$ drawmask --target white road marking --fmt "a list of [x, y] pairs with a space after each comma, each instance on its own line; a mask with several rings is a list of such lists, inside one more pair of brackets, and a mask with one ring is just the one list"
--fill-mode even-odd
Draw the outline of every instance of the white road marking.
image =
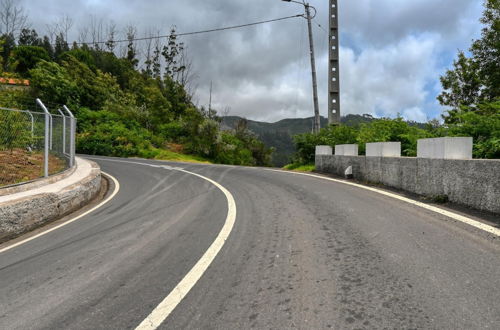
[[199, 177], [211, 183], [223, 192], [227, 200], [228, 206], [228, 213], [223, 227], [214, 241], [205, 253], [185, 276], [159, 305], [138, 325], [136, 329], [156, 329], [170, 314], [199, 280], [218, 254], [231, 232], [235, 222], [236, 216], [236, 206], [235, 201], [232, 195], [228, 190], [218, 183], [208, 178], [198, 174], [181, 169], [179, 171]]
[[293, 174], [308, 176], [353, 186], [374, 192], [403, 201], [409, 203], [451, 218], [453, 219], [467, 224], [497, 236], [500, 236], [500, 229], [494, 227], [472, 219], [462, 215], [446, 210], [414, 200], [389, 192], [371, 187], [347, 181], [325, 177], [308, 173], [295, 172], [289, 171], [270, 169], [265, 169], [270, 171]]
[[2, 253], [16, 247], [26, 243], [37, 238], [47, 234], [62, 227], [71, 223], [85, 216], [101, 207], [113, 199], [120, 189], [120, 185], [117, 179], [111, 175], [105, 172], [101, 172], [110, 178], [111, 178], [114, 183], [115, 187], [114, 191], [110, 196], [100, 203], [91, 209], [81, 214], [76, 217], [58, 225], [40, 233], [18, 242], [2, 249], [0, 249], [0, 253]]
[[136, 165], [147, 166], [157, 168], [161, 168], [169, 170], [181, 170], [184, 168], [179, 167], [175, 167], [167, 165], [158, 165], [146, 163], [132, 161], [128, 161], [113, 159], [105, 158], [89, 157], [85, 156], [86, 159], [90, 159], [102, 161], [106, 161], [122, 163], [134, 164]]

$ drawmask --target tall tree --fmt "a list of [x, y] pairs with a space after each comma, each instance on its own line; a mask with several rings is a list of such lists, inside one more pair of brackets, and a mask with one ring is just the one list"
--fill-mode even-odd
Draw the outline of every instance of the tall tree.
[[452, 107], [444, 117], [447, 122], [453, 122], [456, 115], [464, 111], [477, 111], [479, 103], [490, 102], [500, 98], [500, 0], [485, 0], [485, 9], [481, 21], [484, 25], [481, 38], [473, 42], [470, 49], [472, 56], [468, 58], [461, 50], [458, 55], [458, 59], [454, 61], [453, 68], [449, 70], [440, 78], [443, 87], [443, 91], [438, 97], [438, 101], [443, 105]]
[[43, 42], [41, 38], [40, 39], [35, 29], [28, 29], [24, 28], [23, 30], [22, 28], [20, 35], [19, 34], [18, 44], [20, 45], [33, 46], [41, 46]]
[[[159, 79], [161, 78], [161, 47], [160, 40], [158, 37], [155, 41], [155, 45], [153, 53], [152, 64], [152, 73], [154, 78]], [[158, 34], [159, 36], [159, 31]]]
[[41, 46], [46, 50], [49, 55], [50, 58], [54, 58], [54, 49], [50, 40], [49, 37], [45, 35], [43, 38], [42, 44]]
[[55, 44], [54, 53], [55, 58], [57, 58], [63, 53], [70, 50], [67, 42], [64, 38], [64, 34], [61, 32], [56, 36], [56, 40]]
[[108, 51], [114, 53], [115, 47], [116, 47], [116, 43], [115, 41], [117, 33], [116, 25], [112, 20], [107, 26], [106, 31], [107, 29], [107, 39], [105, 44]]
[[484, 13], [480, 21], [484, 24], [481, 38], [475, 41], [472, 45], [471, 50], [473, 57], [477, 62], [479, 66], [479, 74], [481, 79], [484, 83], [482, 94], [485, 100], [491, 101], [500, 96], [500, 0], [486, 0]]
[[3, 68], [4, 71], [8, 71], [10, 63], [9, 58], [13, 49], [16, 47], [15, 39], [13, 35], [14, 34], [5, 34], [0, 37], [0, 38], [2, 45], [1, 53]]
[[126, 57], [129, 62], [131, 63], [134, 68], [138, 65], [137, 53], [134, 40], [137, 32], [136, 28], [130, 25], [128, 25], [126, 30], [126, 34], [128, 42], [127, 47], [127, 53]]
[[28, 17], [25, 12], [25, 8], [16, 6], [16, 2], [13, 0], [0, 0], [0, 34], [17, 36], [17, 35], [22, 29], [26, 27]]
[[174, 25], [171, 29], [167, 44], [163, 47], [162, 54], [164, 56], [166, 64], [164, 76], [169, 78], [175, 80], [181, 72], [185, 70], [186, 67], [180, 62], [180, 58], [182, 53], [184, 49], [184, 44], [177, 41], [176, 29]]

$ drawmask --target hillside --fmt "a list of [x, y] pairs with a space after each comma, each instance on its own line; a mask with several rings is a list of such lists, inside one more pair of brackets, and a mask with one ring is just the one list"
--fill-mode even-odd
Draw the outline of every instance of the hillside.
[[[272, 123], [249, 120], [247, 120], [248, 129], [253, 132], [263, 141], [266, 146], [275, 148], [272, 158], [273, 165], [281, 167], [289, 163], [291, 157], [295, 151], [292, 137], [297, 134], [311, 132], [313, 120], [313, 116], [308, 118], [297, 118], [285, 119]], [[351, 126], [355, 126], [375, 119], [369, 115], [348, 115], [341, 118], [342, 123]], [[234, 116], [223, 117], [221, 127], [223, 130], [234, 129], [239, 121], [243, 119], [242, 117]], [[321, 117], [321, 126], [326, 127], [328, 123], [327, 118]]]

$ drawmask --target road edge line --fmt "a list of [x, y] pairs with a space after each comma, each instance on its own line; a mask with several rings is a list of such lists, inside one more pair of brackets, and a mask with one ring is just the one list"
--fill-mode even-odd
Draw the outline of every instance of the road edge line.
[[356, 183], [346, 181], [322, 176], [308, 173], [296, 172], [273, 169], [267, 169], [265, 170], [276, 172], [302, 175], [344, 184], [360, 188], [374, 192], [403, 201], [408, 203], [437, 213], [482, 230], [494, 235], [500, 237], [500, 229], [494, 227], [472, 219], [468, 217], [421, 202], [386, 191]]
[[160, 326], [200, 279], [218, 254], [228, 238], [234, 226], [236, 218], [236, 204], [233, 196], [227, 189], [215, 181], [199, 174], [182, 169], [176, 170], [199, 177], [211, 183], [224, 193], [228, 203], [228, 211], [224, 225], [216, 238], [203, 255], [191, 269], [175, 287], [171, 291], [136, 328], [136, 330], [151, 329], [155, 329]]
[[113, 193], [110, 195], [103, 201], [94, 207], [79, 215], [65, 222], [32, 236], [2, 249], [0, 249], [0, 254], [14, 248], [24, 244], [39, 237], [43, 236], [62, 227], [75, 221], [89, 214], [94, 211], [103, 206], [111, 200], [116, 196], [120, 189], [120, 185], [118, 180], [114, 177], [108, 173], [101, 171], [101, 173], [110, 178], [113, 182], [115, 187]]

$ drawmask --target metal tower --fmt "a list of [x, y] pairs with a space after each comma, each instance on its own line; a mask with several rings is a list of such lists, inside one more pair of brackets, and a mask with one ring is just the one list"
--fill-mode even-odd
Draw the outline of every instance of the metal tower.
[[339, 45], [338, 14], [338, 0], [329, 0], [329, 25], [330, 29], [329, 36], [329, 68], [328, 99], [328, 124], [336, 123], [340, 123], [340, 95], [339, 72]]

